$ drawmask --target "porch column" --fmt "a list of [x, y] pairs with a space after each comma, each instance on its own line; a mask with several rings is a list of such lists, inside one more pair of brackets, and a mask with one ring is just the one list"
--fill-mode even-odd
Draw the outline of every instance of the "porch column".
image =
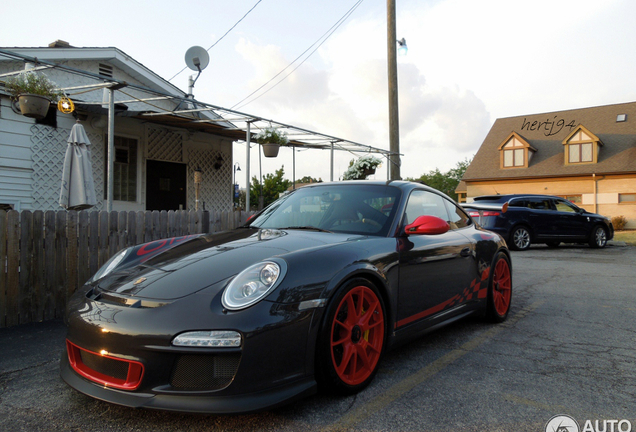
[[331, 142], [330, 157], [330, 181], [334, 182], [334, 142]]
[[108, 88], [109, 94], [108, 117], [108, 148], [107, 153], [108, 157], [107, 166], [107, 203], [106, 208], [107, 212], [111, 212], [113, 204], [114, 174], [114, 119], [115, 115], [114, 104], [114, 87]]
[[250, 212], [250, 153], [251, 131], [250, 133], [251, 125], [251, 121], [247, 121], [246, 142], [246, 191], [246, 212]]

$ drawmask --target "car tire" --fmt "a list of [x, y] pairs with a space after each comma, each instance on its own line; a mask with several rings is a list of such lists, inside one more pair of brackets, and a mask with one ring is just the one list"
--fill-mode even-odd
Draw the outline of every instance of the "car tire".
[[604, 248], [607, 243], [607, 231], [601, 225], [594, 227], [590, 236], [589, 241], [589, 246], [593, 248]]
[[560, 244], [562, 242], [556, 241], [551, 241], [546, 243], [549, 248], [557, 248]]
[[317, 371], [316, 376], [321, 386], [340, 394], [352, 395], [365, 388], [374, 379], [386, 342], [386, 310], [382, 296], [376, 286], [365, 278], [356, 278], [343, 285], [335, 294], [328, 306], [320, 333], [317, 351]]
[[505, 253], [499, 252], [496, 257], [493, 265], [491, 269], [487, 298], [487, 308], [486, 315], [488, 320], [496, 323], [500, 323], [506, 320], [510, 310], [512, 295], [512, 272], [509, 258]]
[[528, 228], [524, 226], [519, 226], [514, 229], [511, 235], [511, 239], [510, 244], [511, 248], [515, 250], [522, 251], [526, 250], [530, 247], [531, 243], [531, 234]]

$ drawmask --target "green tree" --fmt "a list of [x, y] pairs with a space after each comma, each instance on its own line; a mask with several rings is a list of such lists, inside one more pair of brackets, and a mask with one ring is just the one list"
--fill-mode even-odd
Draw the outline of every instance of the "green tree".
[[431, 171], [427, 174], [424, 174], [418, 178], [409, 178], [406, 180], [415, 181], [419, 181], [446, 194], [455, 200], [457, 200], [457, 195], [455, 191], [472, 159], [473, 158], [458, 162], [455, 168], [451, 168], [448, 172], [443, 173], [437, 168]]
[[316, 179], [310, 176], [305, 176], [300, 179], [298, 179], [296, 180], [296, 184], [315, 183], [323, 182], [321, 178], [317, 179]]
[[[284, 174], [284, 165], [278, 170], [276, 170], [274, 174], [270, 173], [264, 176], [262, 187], [263, 201], [263, 208], [275, 201], [281, 193], [285, 191], [291, 186], [292, 182], [283, 178]], [[259, 199], [261, 192], [261, 185], [257, 177], [255, 175], [252, 179], [250, 190], [250, 204], [253, 209], [259, 206]]]

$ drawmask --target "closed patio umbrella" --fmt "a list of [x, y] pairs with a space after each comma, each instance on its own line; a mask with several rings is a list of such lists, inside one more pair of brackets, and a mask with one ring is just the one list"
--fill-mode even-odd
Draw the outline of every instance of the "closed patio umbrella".
[[59, 204], [68, 210], [77, 210], [88, 209], [96, 204], [96, 200], [90, 153], [90, 142], [84, 128], [78, 120], [71, 130], [68, 140], [68, 145], [65, 156]]

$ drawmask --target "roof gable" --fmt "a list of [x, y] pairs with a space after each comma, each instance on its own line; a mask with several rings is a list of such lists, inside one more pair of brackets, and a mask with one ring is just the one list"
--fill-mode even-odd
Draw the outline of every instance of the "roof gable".
[[563, 145], [575, 143], [588, 142], [598, 143], [600, 145], [604, 145], [599, 138], [582, 125], [579, 125], [576, 129], [565, 138], [562, 143]]
[[533, 151], [537, 150], [529, 144], [523, 137], [515, 132], [512, 132], [501, 144], [498, 148], [499, 151], [505, 147], [518, 147], [516, 148], [522, 147], [527, 148]]
[[2, 48], [7, 49], [18, 54], [37, 58], [41, 60], [59, 63], [68, 62], [72, 64], [79, 62], [83, 62], [108, 63], [120, 70], [133, 79], [139, 82], [144, 86], [177, 96], [185, 96], [185, 92], [161, 77], [116, 47], [86, 47], [82, 48], [70, 47]]

